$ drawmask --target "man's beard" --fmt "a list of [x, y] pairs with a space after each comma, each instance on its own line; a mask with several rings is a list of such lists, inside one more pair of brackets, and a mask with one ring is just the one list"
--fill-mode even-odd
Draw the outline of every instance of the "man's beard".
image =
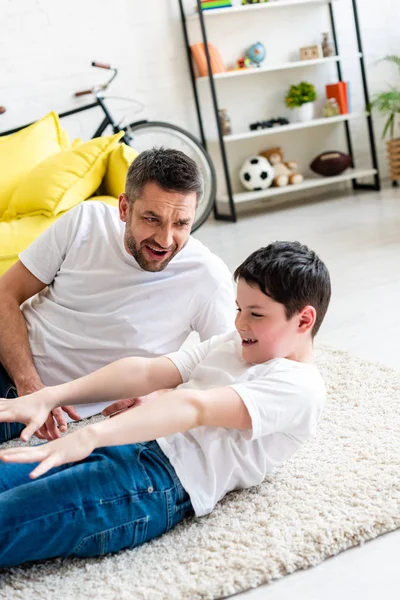
[[159, 248], [159, 245], [149, 238], [143, 241], [140, 248], [138, 247], [134, 238], [127, 227], [125, 231], [124, 240], [127, 251], [134, 257], [138, 264], [144, 271], [157, 272], [164, 270], [172, 259], [178, 252], [177, 246], [173, 249], [163, 261], [156, 261], [146, 257], [145, 253], [144, 246], [151, 246], [155, 248]]

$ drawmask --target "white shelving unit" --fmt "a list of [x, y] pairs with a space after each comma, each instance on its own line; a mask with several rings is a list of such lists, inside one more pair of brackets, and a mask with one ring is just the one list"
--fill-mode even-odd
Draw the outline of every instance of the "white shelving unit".
[[[285, 186], [287, 187], [268, 188], [267, 190], [250, 192], [235, 193], [233, 196], [235, 203], [242, 204], [250, 201], [254, 201], [281, 195], [293, 193], [313, 188], [317, 188], [326, 186], [335, 185], [358, 178], [373, 176], [377, 173], [377, 169], [349, 169], [344, 173], [338, 176], [330, 177], [310, 178], [306, 179], [300, 184]], [[219, 201], [225, 204], [229, 202], [228, 196], [222, 196]]]
[[248, 139], [259, 138], [271, 135], [276, 135], [287, 132], [327, 125], [332, 125], [346, 121], [358, 119], [365, 117], [365, 113], [347, 113], [349, 114], [339, 115], [334, 117], [324, 118], [316, 118], [310, 121], [294, 123], [289, 123], [288, 125], [284, 125], [236, 134], [224, 135], [223, 138], [226, 143]]
[[[245, 77], [252, 76], [274, 71], [279, 71], [309, 67], [331, 63], [339, 62], [348, 58], [360, 58], [362, 53], [358, 53], [353, 56], [347, 57], [335, 56], [316, 59], [293, 61], [281, 64], [257, 68], [252, 68], [229, 71], [213, 75], [214, 80], [226, 79], [234, 77]], [[198, 82], [209, 80], [209, 76], [197, 77]]]
[[[219, 85], [224, 85], [225, 95], [229, 99], [226, 87], [240, 81], [241, 88], [251, 82], [253, 77], [282, 72], [309, 69], [312, 74], [316, 68], [324, 69], [333, 64], [337, 71], [337, 79], [343, 81], [341, 63], [347, 60], [359, 61], [360, 65], [365, 102], [366, 107], [369, 101], [356, 3], [356, 0], [340, 0], [351, 2], [353, 11], [357, 46], [357, 52], [341, 55], [338, 50], [338, 42], [334, 17], [333, 6], [338, 0], [275, 0], [262, 4], [243, 5], [205, 11], [201, 11], [200, 0], [197, 0], [198, 13], [185, 18], [183, 8], [182, 0], [178, 0], [180, 4], [194, 93], [203, 143], [206, 145], [206, 138], [203, 128], [201, 111], [200, 92], [204, 94], [204, 84], [209, 83], [218, 137], [208, 135], [208, 142], [219, 144], [223, 172], [225, 179], [227, 193], [218, 195], [214, 213], [216, 218], [236, 220], [235, 205], [311, 189], [334, 185], [348, 181], [352, 181], [354, 189], [379, 189], [379, 178], [371, 118], [370, 114], [365, 110], [328, 118], [320, 117], [307, 122], [297, 122], [286, 125], [258, 130], [239, 131], [244, 128], [244, 123], [230, 135], [223, 135], [218, 117], [218, 104]], [[344, 126], [348, 153], [354, 158], [349, 123], [357, 119], [367, 119], [372, 168], [353, 168], [336, 177], [306, 177], [301, 184], [252, 192], [245, 191], [234, 193], [231, 179], [233, 173], [228, 154], [234, 153], [235, 144], [248, 143], [265, 138], [287, 134], [295, 136], [301, 131], [312, 130], [333, 131], [329, 128]], [[245, 15], [257, 14], [257, 24], [272, 11], [278, 15], [278, 8], [288, 17], [292, 15], [291, 9], [305, 10], [303, 14], [296, 13], [297, 18], [308, 19], [312, 17], [312, 9], [318, 5], [328, 7], [331, 33], [334, 41], [335, 55], [311, 60], [287, 60], [279, 61], [279, 51], [276, 56], [277, 60], [269, 63], [270, 58], [268, 53], [263, 65], [258, 68], [231, 70], [216, 74], [212, 74], [210, 57], [207, 51], [208, 43], [207, 26], [218, 22], [218, 28], [214, 27], [214, 35], [212, 41], [218, 46], [217, 36], [221, 35], [226, 42], [226, 33], [232, 26], [233, 21], [243, 15], [242, 27], [246, 27], [246, 33], [251, 34], [251, 20], [244, 19]], [[186, 22], [198, 22], [207, 56], [208, 75], [194, 79], [193, 67], [190, 62], [190, 47]], [[219, 202], [230, 209], [230, 216], [220, 213], [218, 209]], [[375, 179], [373, 184], [359, 183], [357, 179], [371, 176]], [[252, 121], [263, 120], [268, 115], [251, 114]], [[228, 39], [232, 46], [235, 44], [231, 31]], [[282, 40], [282, 44], [289, 44], [288, 40]], [[275, 78], [267, 81], [275, 83]], [[321, 150], [317, 147], [315, 155]]]
[[[270, 2], [261, 4], [234, 6], [226, 8], [215, 9], [202, 12], [208, 18], [217, 17], [221, 15], [225, 16], [239, 12], [241, 14], [246, 11], [268, 10], [271, 9], [295, 6], [306, 4], [311, 4], [315, 5], [320, 4], [327, 4], [336, 0], [271, 0]], [[199, 15], [197, 12], [187, 17], [187, 21], [198, 19]]]

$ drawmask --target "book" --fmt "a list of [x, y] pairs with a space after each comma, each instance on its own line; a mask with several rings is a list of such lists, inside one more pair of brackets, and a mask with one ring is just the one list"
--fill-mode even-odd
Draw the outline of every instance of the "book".
[[350, 81], [348, 81], [346, 82], [347, 86], [347, 96], [348, 112], [351, 113], [352, 111], [351, 92], [351, 86]]
[[348, 114], [348, 93], [347, 86], [346, 82], [342, 81], [335, 83], [326, 85], [326, 98], [334, 98], [337, 102], [341, 114]]
[[342, 80], [339, 84], [342, 90], [342, 94], [344, 99], [345, 109], [345, 113], [346, 115], [349, 111], [348, 104], [348, 93], [347, 82], [343, 81]]
[[230, 1], [228, 0], [203, 0], [201, 3], [201, 7], [203, 11], [206, 10], [214, 9], [218, 8], [231, 7], [232, 5]]

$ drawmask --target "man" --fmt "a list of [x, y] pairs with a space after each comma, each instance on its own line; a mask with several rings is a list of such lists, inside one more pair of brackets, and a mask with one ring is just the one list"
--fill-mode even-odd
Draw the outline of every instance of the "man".
[[[143, 152], [132, 164], [128, 172], [125, 192], [119, 196], [119, 210], [101, 202], [84, 202], [65, 214], [20, 254], [19, 261], [0, 278], [0, 306], [0, 397], [10, 398], [31, 393], [49, 385], [56, 385], [87, 374], [119, 358], [130, 356], [154, 357], [178, 350], [191, 331], [198, 331], [201, 341], [232, 329], [234, 297], [230, 274], [225, 264], [198, 241], [190, 237], [190, 230], [202, 192], [202, 181], [195, 162], [179, 151], [161, 148]], [[54, 409], [36, 435], [42, 439], [56, 439], [67, 427], [63, 409], [69, 420], [98, 414], [108, 403]], [[14, 423], [0, 425], [0, 443], [17, 436], [24, 426]]]

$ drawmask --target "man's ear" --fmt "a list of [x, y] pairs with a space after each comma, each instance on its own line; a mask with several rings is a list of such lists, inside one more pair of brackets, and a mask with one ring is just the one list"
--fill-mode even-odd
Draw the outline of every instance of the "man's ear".
[[127, 196], [125, 193], [121, 193], [119, 197], [119, 212], [120, 218], [122, 222], [126, 222], [128, 221], [129, 213], [129, 201]]
[[311, 331], [314, 325], [316, 318], [316, 310], [313, 306], [309, 305], [299, 312], [299, 320], [298, 325], [299, 333], [306, 333], [307, 331]]

